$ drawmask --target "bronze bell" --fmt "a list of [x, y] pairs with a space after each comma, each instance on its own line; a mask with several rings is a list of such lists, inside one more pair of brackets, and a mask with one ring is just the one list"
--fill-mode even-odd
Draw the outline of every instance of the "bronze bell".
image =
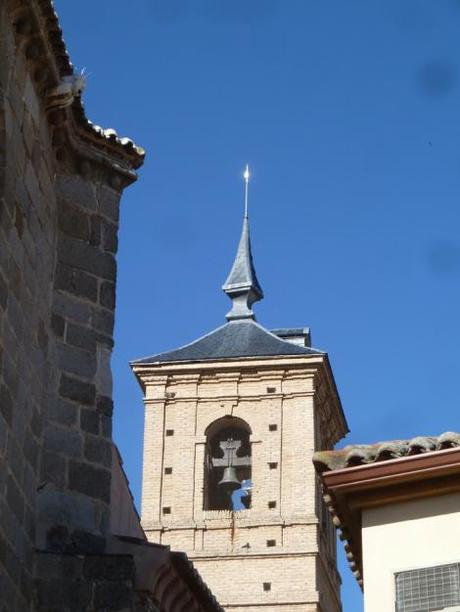
[[222, 478], [219, 482], [218, 485], [226, 488], [229, 492], [233, 492], [241, 487], [241, 484], [237, 477], [235, 469], [233, 466], [229, 466], [224, 469]]

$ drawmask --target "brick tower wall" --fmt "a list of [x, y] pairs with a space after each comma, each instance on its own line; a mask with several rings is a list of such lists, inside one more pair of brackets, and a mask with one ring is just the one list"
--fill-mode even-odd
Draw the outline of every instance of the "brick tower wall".
[[[344, 433], [341, 410], [323, 357], [309, 358], [208, 364], [197, 365], [133, 366], [145, 389], [144, 475], [143, 480], [142, 523], [149, 540], [185, 550], [226, 610], [242, 612], [261, 610], [269, 612], [340, 611], [340, 582], [336, 567], [335, 533], [328, 513], [324, 514], [318, 482], [312, 462], [312, 456], [316, 448], [331, 447]], [[208, 427], [217, 420], [230, 415], [246, 421], [251, 431], [253, 491], [251, 509], [234, 512], [225, 510], [203, 510], [206, 434]]]

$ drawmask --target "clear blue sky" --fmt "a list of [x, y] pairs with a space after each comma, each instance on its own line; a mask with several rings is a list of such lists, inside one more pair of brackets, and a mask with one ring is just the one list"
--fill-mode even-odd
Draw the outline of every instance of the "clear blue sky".
[[[346, 441], [366, 442], [460, 429], [458, 395], [460, 270], [459, 205], [460, 183], [460, 0], [139, 0], [129, 3], [119, 0], [56, 1], [73, 62], [91, 72], [84, 100], [90, 119], [132, 137], [148, 151], [139, 181], [124, 193], [121, 219], [116, 340], [113, 362], [116, 404], [114, 430], [137, 501], [140, 497], [143, 410], [141, 394], [127, 364], [130, 360], [183, 344], [221, 324], [230, 304], [220, 289], [232, 262], [241, 225], [241, 171], [246, 161], [252, 166], [251, 211], [253, 246], [258, 274], [267, 298], [257, 306], [258, 320], [267, 327], [307, 325], [312, 328], [313, 345], [328, 350], [351, 431]], [[344, 611], [359, 612], [362, 600], [349, 570], [342, 564]]]

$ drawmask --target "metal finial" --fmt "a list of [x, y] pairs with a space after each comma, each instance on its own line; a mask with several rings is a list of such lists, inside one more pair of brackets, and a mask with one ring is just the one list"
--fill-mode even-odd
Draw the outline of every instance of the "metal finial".
[[250, 174], [248, 165], [247, 164], [243, 175], [244, 181], [244, 217], [247, 218], [248, 216], [248, 190]]

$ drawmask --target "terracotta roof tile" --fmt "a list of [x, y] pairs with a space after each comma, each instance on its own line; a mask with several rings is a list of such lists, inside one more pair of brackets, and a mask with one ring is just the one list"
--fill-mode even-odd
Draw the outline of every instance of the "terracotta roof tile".
[[313, 461], [319, 472], [342, 469], [408, 456], [441, 450], [448, 448], [460, 447], [460, 434], [455, 432], [445, 432], [437, 437], [429, 436], [419, 436], [409, 440], [398, 440], [381, 442], [365, 445], [348, 445], [342, 449], [331, 451], [321, 451], [314, 454]]

